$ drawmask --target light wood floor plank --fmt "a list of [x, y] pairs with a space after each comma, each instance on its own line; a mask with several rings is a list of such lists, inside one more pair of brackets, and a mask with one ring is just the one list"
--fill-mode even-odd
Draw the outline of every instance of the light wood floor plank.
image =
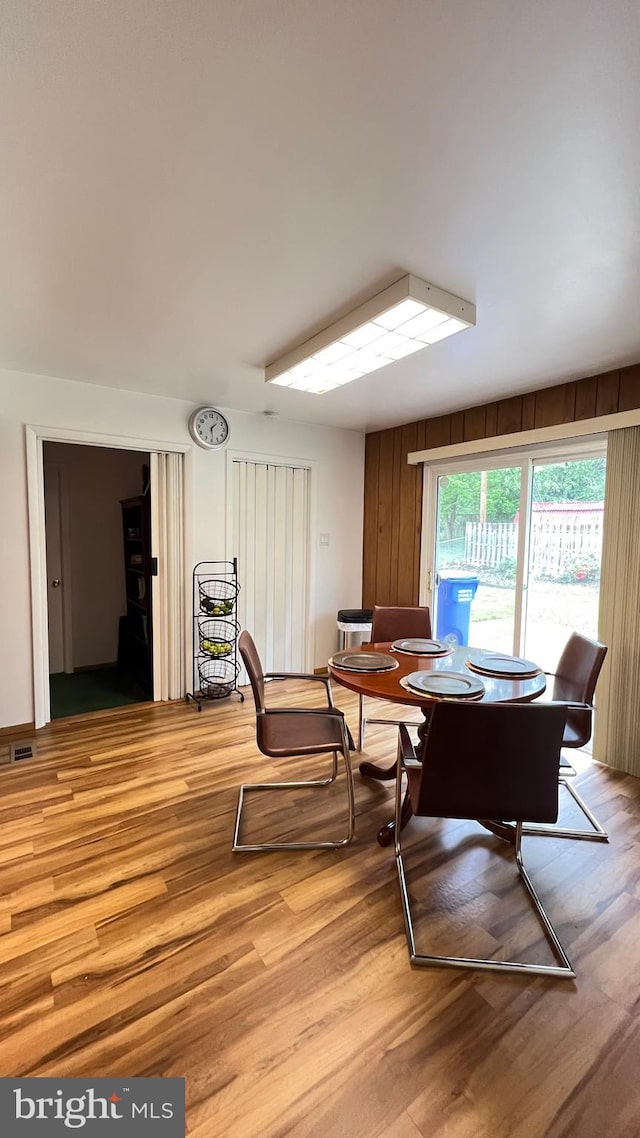
[[[239, 783], [314, 771], [312, 764], [270, 764], [256, 752], [253, 707], [233, 699], [197, 710], [181, 702], [119, 709], [53, 723], [38, 733], [38, 755], [26, 765], [0, 768], [0, 1075], [185, 1075], [189, 1135], [204, 1138], [640, 1138], [640, 880], [640, 783], [594, 764], [578, 776], [584, 796], [610, 828], [611, 846], [535, 838], [524, 844], [531, 873], [578, 971], [576, 984], [534, 978], [409, 969], [393, 852], [378, 848], [374, 835], [391, 814], [393, 787], [356, 778], [357, 837], [345, 850], [233, 855], [230, 846]], [[549, 950], [520, 888], [508, 850], [471, 822], [412, 823], [408, 879], [418, 901], [417, 933], [431, 946], [447, 943], [452, 951], [518, 953], [547, 960]], [[247, 826], [250, 833], [340, 828], [344, 811], [344, 775], [330, 791], [249, 798]], [[319, 706], [319, 692], [291, 681], [269, 693], [273, 704]], [[395, 727], [368, 726], [367, 758], [388, 759], [395, 753]], [[334, 694], [356, 727], [356, 699], [342, 689]]]

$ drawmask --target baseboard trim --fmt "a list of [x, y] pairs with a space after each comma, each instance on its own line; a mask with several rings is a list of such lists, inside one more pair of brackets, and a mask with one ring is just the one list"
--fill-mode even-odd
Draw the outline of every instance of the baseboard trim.
[[28, 722], [0, 728], [0, 741], [10, 743], [15, 739], [20, 739], [24, 736], [33, 733], [35, 729], [34, 721]]

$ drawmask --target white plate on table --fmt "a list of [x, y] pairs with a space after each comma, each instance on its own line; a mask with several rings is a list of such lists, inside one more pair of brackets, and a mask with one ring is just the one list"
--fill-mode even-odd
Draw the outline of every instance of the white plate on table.
[[485, 687], [481, 680], [465, 673], [446, 671], [417, 671], [401, 679], [400, 683], [402, 687], [414, 694], [423, 694], [431, 698], [452, 699], [481, 699], [485, 691]]

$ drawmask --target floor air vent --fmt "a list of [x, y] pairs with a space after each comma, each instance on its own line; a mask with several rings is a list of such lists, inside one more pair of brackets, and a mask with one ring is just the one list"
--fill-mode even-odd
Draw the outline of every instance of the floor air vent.
[[33, 758], [36, 754], [36, 746], [34, 741], [25, 740], [11, 743], [11, 750], [10, 754], [11, 762], [17, 762]]

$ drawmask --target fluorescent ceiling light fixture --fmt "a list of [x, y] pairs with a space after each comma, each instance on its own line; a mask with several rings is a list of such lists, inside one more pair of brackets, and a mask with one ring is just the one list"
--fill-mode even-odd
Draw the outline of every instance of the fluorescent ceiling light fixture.
[[420, 350], [476, 323], [475, 306], [411, 275], [406, 276], [265, 368], [265, 381], [279, 385], [318, 394], [325, 393]]

